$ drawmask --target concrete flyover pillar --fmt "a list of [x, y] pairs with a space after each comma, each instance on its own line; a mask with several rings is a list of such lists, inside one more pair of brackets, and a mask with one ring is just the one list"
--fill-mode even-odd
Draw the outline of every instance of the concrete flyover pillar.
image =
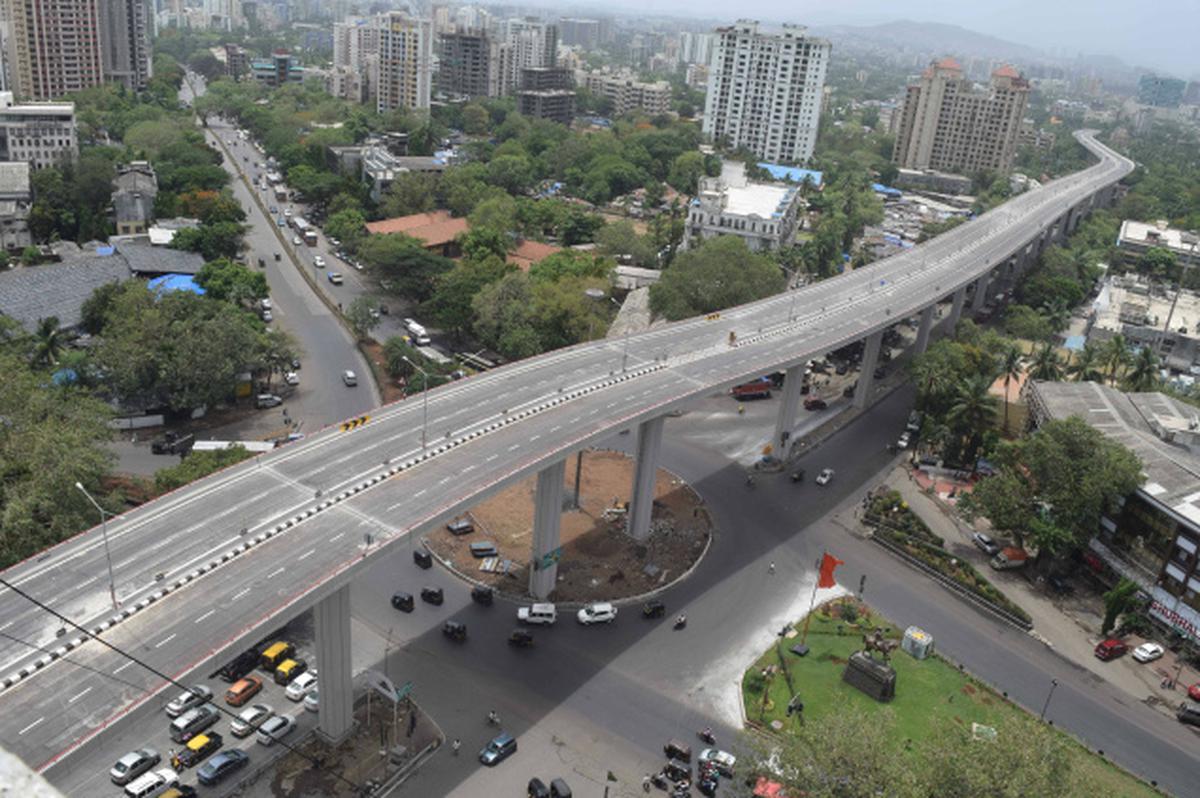
[[981, 310], [987, 297], [988, 286], [991, 279], [990, 269], [975, 282], [975, 288], [970, 309], [973, 314], [978, 311]]
[[866, 408], [873, 385], [874, 377], [874, 371], [878, 362], [878, 356], [880, 351], [883, 331], [879, 331], [866, 338], [861, 368], [853, 400], [853, 405], [858, 408]]
[[800, 399], [805, 367], [806, 364], [802, 363], [787, 369], [784, 382], [782, 401], [777, 416], [774, 438], [772, 442], [776, 448], [778, 456], [782, 459], [786, 454], [788, 444], [794, 427]]
[[952, 305], [949, 317], [949, 322], [951, 335], [953, 335], [955, 329], [960, 319], [965, 301], [967, 286], [963, 286], [956, 291], [953, 295]]
[[321, 697], [318, 715], [319, 719], [318, 730], [322, 737], [331, 742], [340, 742], [351, 732], [353, 725], [353, 689], [351, 663], [350, 587], [346, 584], [316, 604], [313, 610], [316, 647], [316, 666], [319, 676]]
[[927, 348], [935, 314], [937, 305], [935, 302], [924, 309], [921, 313], [919, 325], [913, 352], [914, 356], [922, 355]]
[[628, 518], [628, 532], [635, 540], [644, 541], [650, 535], [650, 524], [654, 498], [658, 460], [661, 448], [665, 419], [664, 415], [642, 422], [638, 429], [635, 471], [632, 488]]
[[546, 599], [555, 588], [557, 575], [557, 557], [545, 558], [559, 549], [561, 542], [561, 519], [563, 507], [564, 484], [566, 460], [563, 459], [542, 469], [537, 476], [535, 500], [535, 508], [529, 590], [530, 594], [539, 599]]

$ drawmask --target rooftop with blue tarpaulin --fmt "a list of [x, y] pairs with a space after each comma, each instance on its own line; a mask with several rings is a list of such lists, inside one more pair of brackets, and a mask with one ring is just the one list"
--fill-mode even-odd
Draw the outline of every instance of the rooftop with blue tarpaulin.
[[759, 162], [757, 166], [767, 171], [776, 180], [788, 180], [798, 183], [803, 183], [806, 178], [810, 180], [815, 187], [821, 187], [823, 180], [823, 175], [821, 171], [806, 169], [799, 167], [787, 166], [765, 162]]

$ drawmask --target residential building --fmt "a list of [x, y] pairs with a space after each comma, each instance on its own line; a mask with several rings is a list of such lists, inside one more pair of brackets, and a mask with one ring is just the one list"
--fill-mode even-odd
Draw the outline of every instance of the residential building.
[[379, 30], [371, 18], [353, 17], [337, 23], [333, 27], [333, 67], [344, 67], [361, 70], [367, 57], [379, 53]]
[[710, 70], [708, 66], [704, 64], [688, 64], [685, 75], [685, 81], [688, 86], [694, 88], [704, 88], [708, 86], [710, 77]]
[[993, 70], [989, 87], [978, 87], [964, 76], [962, 68], [955, 59], [945, 58], [930, 65], [917, 82], [909, 85], [898, 125], [893, 160], [900, 167], [919, 170], [931, 169], [954, 173], [967, 174], [983, 171], [1009, 172], [1015, 155], [1018, 131], [1023, 120], [1030, 89], [1028, 82], [1012, 67], [1005, 65]]
[[429, 172], [436, 173], [444, 171], [449, 162], [440, 156], [399, 156], [380, 146], [373, 146], [364, 150], [361, 155], [361, 178], [370, 188], [370, 195], [373, 201], [379, 202], [398, 176], [410, 172]]
[[130, 91], [140, 91], [145, 89], [152, 75], [152, 53], [150, 43], [150, 33], [151, 21], [148, 0], [104, 0], [100, 6], [100, 37], [104, 79], [120, 81]]
[[466, 218], [452, 218], [448, 210], [437, 210], [435, 211], [373, 222], [367, 224], [368, 235], [384, 235], [401, 233], [417, 239], [430, 251], [448, 257], [457, 257], [461, 252], [457, 239], [469, 231], [469, 224]]
[[667, 81], [647, 82], [638, 81], [632, 73], [600, 72], [583, 72], [581, 83], [589, 92], [612, 101], [614, 114], [619, 115], [639, 109], [653, 115], [670, 112], [672, 94], [670, 85]]
[[114, 219], [118, 235], [139, 235], [147, 233], [154, 216], [154, 203], [157, 192], [157, 181], [155, 173], [149, 162], [143, 161], [135, 161], [127, 165], [119, 167], [117, 176], [114, 180], [114, 191], [112, 198]]
[[802, 26], [784, 25], [781, 33], [760, 32], [757, 21], [740, 20], [734, 25], [717, 29], [713, 52], [709, 64], [709, 80], [702, 131], [714, 141], [732, 149], [744, 147], [766, 161], [802, 163], [810, 160], [815, 145], [821, 109], [820, 104], [831, 48], [829, 41], [808, 36]]
[[500, 90], [503, 95], [510, 95], [522, 89], [522, 70], [529, 68], [554, 67], [557, 63], [558, 30], [556, 26], [534, 18], [508, 19], [500, 27], [502, 38], [500, 54]]
[[901, 168], [893, 182], [895, 186], [902, 188], [954, 195], [966, 195], [970, 193], [972, 186], [971, 178], [963, 175], [948, 173], [930, 169], [921, 170]]
[[679, 37], [679, 60], [686, 64], [707, 65], [711, 57], [713, 44], [715, 37], [713, 33], [682, 32]]
[[1189, 374], [1200, 361], [1200, 293], [1187, 289], [1180, 291], [1166, 283], [1147, 280], [1135, 273], [1113, 275], [1106, 280], [1092, 304], [1085, 333], [1089, 342], [1100, 344], [1118, 335], [1135, 347], [1150, 346], [1158, 351], [1165, 366], [1173, 372]]
[[439, 34], [437, 44], [439, 67], [436, 84], [437, 91], [453, 96], [480, 97], [495, 97], [501, 94], [501, 43], [485, 31], [465, 31]]
[[1149, 615], [1168, 629], [1200, 644], [1200, 421], [1195, 407], [1161, 393], [1125, 393], [1097, 382], [1028, 382], [1025, 391], [1033, 426], [1039, 426], [1049, 420], [1077, 416], [1115, 442], [1129, 448], [1141, 461], [1145, 481], [1117, 507], [1102, 515], [1083, 559], [1105, 583], [1114, 584], [1121, 576], [1137, 583], [1150, 596]]
[[286, 51], [279, 50], [272, 53], [269, 58], [252, 60], [250, 64], [250, 72], [255, 81], [270, 88], [277, 88], [291, 82], [302, 82], [304, 78], [304, 69], [296, 61], [295, 57]]
[[592, 50], [598, 48], [600, 41], [600, 21], [595, 19], [571, 18], [560, 18], [557, 25], [563, 44], [569, 46], [577, 46], [587, 50]]
[[572, 88], [572, 77], [569, 69], [557, 67], [534, 67], [522, 69], [521, 89], [517, 94], [517, 110], [524, 116], [551, 120], [569, 126], [574, 118], [576, 94]]
[[75, 107], [73, 103], [15, 103], [12, 92], [0, 92], [0, 161], [20, 161], [29, 163], [34, 170], [76, 159], [79, 154], [75, 119]]
[[32, 202], [32, 195], [29, 164], [21, 162], [1, 162], [0, 167], [0, 248], [9, 252], [19, 252], [33, 243], [28, 226], [28, 218]]
[[1056, 140], [1056, 134], [1052, 131], [1048, 131], [1035, 125], [1032, 120], [1027, 119], [1022, 122], [1018, 130], [1017, 143], [1019, 147], [1030, 147], [1047, 152], [1052, 149]]
[[692, 200], [685, 225], [684, 248], [693, 248], [703, 241], [722, 235], [734, 235], [743, 239], [752, 252], [775, 250], [792, 245], [798, 226], [799, 214], [804, 205], [799, 186], [755, 182], [747, 179], [744, 163], [725, 161], [719, 177], [701, 179], [698, 195]]
[[47, 100], [100, 84], [104, 77], [103, 57], [101, 43], [100, 0], [0, 0], [5, 6], [5, 13], [11, 32], [11, 63], [13, 68], [9, 77], [14, 94], [23, 98]]
[[378, 32], [378, 63], [374, 89], [378, 113], [384, 113], [397, 109], [420, 110], [430, 108], [432, 82], [433, 28], [431, 20], [413, 18], [401, 12], [391, 11], [375, 17], [375, 25]]
[[1145, 105], [1167, 108], [1174, 108], [1179, 106], [1182, 101], [1188, 84], [1183, 80], [1151, 74], [1146, 74], [1139, 79], [1138, 90], [1138, 102]]
[[1170, 227], [1166, 220], [1159, 220], [1152, 224], [1133, 220], [1126, 220], [1122, 222], [1118, 237], [1117, 246], [1125, 263], [1132, 264], [1140, 261], [1142, 255], [1151, 248], [1165, 249], [1174, 254], [1179, 263], [1193, 267], [1200, 263], [1197, 258], [1200, 247], [1200, 236], [1193, 232]]

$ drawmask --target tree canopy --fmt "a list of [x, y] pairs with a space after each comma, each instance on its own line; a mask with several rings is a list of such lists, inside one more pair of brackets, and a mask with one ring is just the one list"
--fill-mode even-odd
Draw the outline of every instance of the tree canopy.
[[654, 312], [671, 320], [676, 320], [717, 311], [769, 296], [783, 290], [786, 281], [779, 267], [768, 257], [750, 252], [741, 237], [723, 236], [706, 241], [696, 248], [680, 254], [663, 274], [661, 280], [650, 288], [650, 304]]

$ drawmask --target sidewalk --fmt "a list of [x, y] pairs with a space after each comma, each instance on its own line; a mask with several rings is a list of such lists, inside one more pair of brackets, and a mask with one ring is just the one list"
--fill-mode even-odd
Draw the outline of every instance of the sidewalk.
[[[898, 492], [911, 509], [933, 532], [944, 540], [946, 550], [970, 563], [1031, 616], [1035, 628], [1030, 633], [1067, 659], [1126, 692], [1136, 700], [1158, 705], [1171, 712], [1186, 696], [1187, 686], [1200, 682], [1200, 674], [1194, 668], [1184, 667], [1174, 690], [1162, 688], [1163, 677], [1174, 677], [1178, 666], [1176, 655], [1169, 651], [1158, 662], [1140, 664], [1130, 656], [1105, 663], [1095, 658], [1093, 650], [1100, 637], [1103, 609], [1101, 597], [1085, 587], [1072, 596], [1056, 597], [1039, 588], [1019, 572], [995, 571], [987, 565], [988, 556], [973, 544], [971, 536], [975, 530], [990, 532], [985, 520], [972, 527], [943, 501], [924, 492], [906, 464], [900, 463], [889, 475], [885, 484]], [[1127, 641], [1131, 650], [1142, 642], [1142, 638], [1132, 637]], [[946, 487], [938, 483], [939, 495], [945, 495]]]

